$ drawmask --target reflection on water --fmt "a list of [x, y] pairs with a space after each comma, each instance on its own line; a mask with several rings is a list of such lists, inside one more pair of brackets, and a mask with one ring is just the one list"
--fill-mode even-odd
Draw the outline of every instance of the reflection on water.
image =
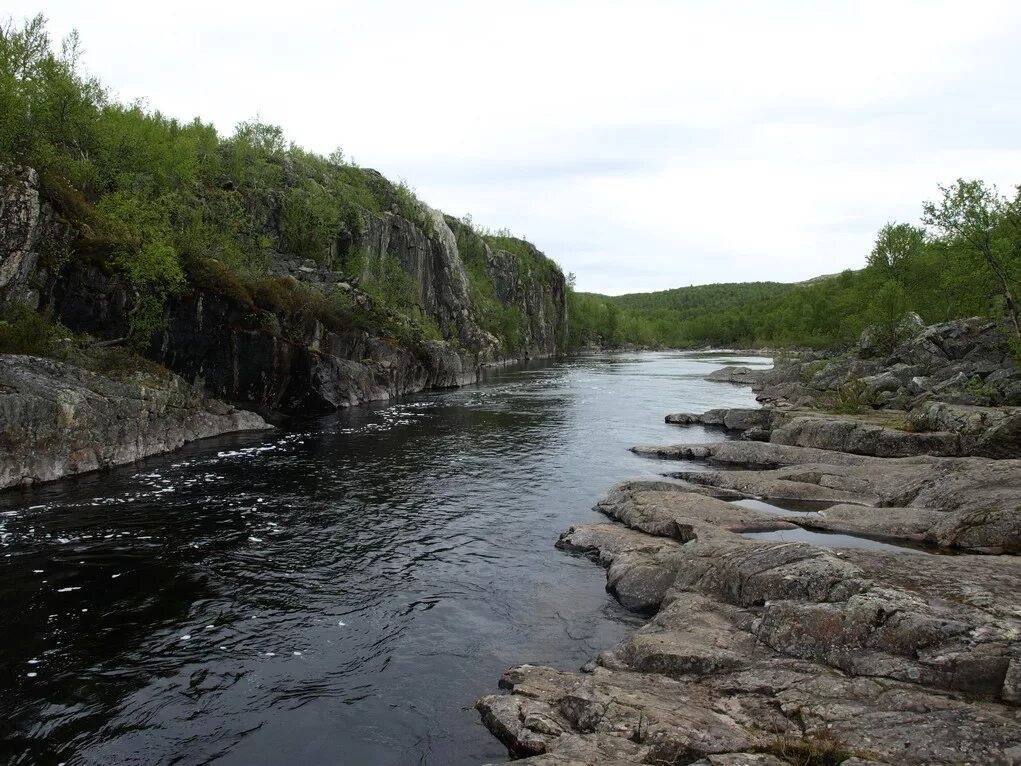
[[[658, 464], [627, 452], [632, 444], [677, 441], [677, 428], [662, 423], [665, 412], [755, 405], [749, 389], [701, 380], [715, 365], [677, 353], [645, 353], [584, 358], [495, 374], [487, 384], [353, 410], [272, 433], [223, 437], [111, 472], [0, 495], [0, 609], [5, 619], [0, 658], [0, 761], [20, 764], [201, 763], [234, 764], [473, 764], [506, 757], [502, 747], [482, 729], [471, 706], [513, 664], [530, 660], [573, 669], [619, 640], [636, 621], [605, 594], [603, 576], [590, 561], [555, 551], [557, 534], [572, 524], [606, 521], [589, 509], [610, 484], [625, 478], [657, 477]], [[685, 440], [718, 440], [697, 427], [686, 431]], [[736, 359], [729, 353], [726, 360], [761, 365], [762, 358]]]
[[937, 551], [922, 545], [914, 545], [904, 542], [893, 544], [873, 539], [837, 533], [815, 531], [804, 529], [764, 532], [748, 532], [741, 535], [748, 538], [784, 542], [806, 542], [823, 547], [836, 548], [853, 548], [900, 553], [931, 555]]
[[731, 501], [734, 505], [755, 510], [759, 510], [783, 516], [804, 516], [805, 514], [818, 512], [834, 505], [833, 501], [820, 501], [812, 500], [771, 498], [766, 501], [752, 498]]

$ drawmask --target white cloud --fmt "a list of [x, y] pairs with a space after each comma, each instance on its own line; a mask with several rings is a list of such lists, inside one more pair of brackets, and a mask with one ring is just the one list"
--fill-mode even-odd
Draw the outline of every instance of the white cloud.
[[[1013, 96], [1021, 63], [1021, 9], [1009, 2], [626, 2], [407, 2], [175, 3], [172, 10], [125, 2], [89, 3], [51, 0], [45, 10], [57, 36], [77, 26], [84, 42], [86, 65], [124, 99], [146, 97], [153, 108], [184, 118], [200, 115], [228, 133], [236, 122], [254, 116], [280, 124], [299, 144], [326, 153], [339, 144], [360, 163], [406, 179], [434, 206], [528, 236], [579, 277], [580, 288], [616, 293], [703, 282], [760, 279], [796, 280], [860, 265], [878, 227], [890, 219], [916, 219], [921, 201], [936, 195], [936, 183], [961, 176], [985, 178], [1006, 188], [1021, 182], [1021, 104]], [[38, 6], [15, 0], [6, 11], [17, 17], [34, 14]]]

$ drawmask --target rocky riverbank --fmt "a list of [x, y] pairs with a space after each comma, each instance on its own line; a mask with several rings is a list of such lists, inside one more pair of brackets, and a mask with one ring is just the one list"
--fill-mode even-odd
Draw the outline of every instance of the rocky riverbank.
[[130, 462], [178, 448], [190, 441], [229, 432], [269, 428], [261, 417], [203, 396], [202, 391], [171, 374], [134, 374], [121, 381], [65, 362], [28, 356], [2, 355], [0, 359], [0, 489], [19, 485], [24, 486]]
[[[1021, 578], [1021, 542], [1021, 456], [1015, 383], [1021, 376], [1009, 356], [999, 351], [997, 325], [970, 320], [930, 328], [879, 361], [864, 346], [836, 359], [789, 360], [754, 382], [765, 408], [668, 415], [668, 422], [720, 427], [742, 438], [728, 441], [634, 448], [641, 455], [685, 462], [664, 481], [620, 484], [597, 507], [615, 522], [571, 528], [556, 545], [594, 558], [607, 568], [607, 588], [625, 607], [653, 614], [648, 624], [577, 672], [527, 665], [511, 668], [499, 682], [507, 693], [484, 697], [476, 703], [486, 727], [529, 764], [693, 764], [719, 766], [823, 764], [1021, 764]], [[895, 543], [850, 547], [818, 531]]]

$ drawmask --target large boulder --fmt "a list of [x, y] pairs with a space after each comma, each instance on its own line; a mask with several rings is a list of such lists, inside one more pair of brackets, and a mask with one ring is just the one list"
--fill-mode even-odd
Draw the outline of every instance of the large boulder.
[[997, 367], [1006, 360], [1008, 346], [1006, 333], [1001, 323], [980, 317], [955, 320], [926, 327], [915, 337], [902, 344], [893, 352], [891, 360], [931, 367], [941, 367], [952, 361], [983, 362]]

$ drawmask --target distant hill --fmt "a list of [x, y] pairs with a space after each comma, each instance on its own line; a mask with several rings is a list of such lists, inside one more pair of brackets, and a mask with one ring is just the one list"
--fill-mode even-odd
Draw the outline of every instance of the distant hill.
[[715, 284], [684, 287], [654, 292], [607, 296], [591, 293], [573, 293], [569, 300], [569, 328], [571, 345], [612, 347], [627, 344], [668, 347], [813, 345], [830, 346], [853, 340], [866, 322], [861, 308], [868, 303], [870, 276], [864, 271], [848, 271], [838, 274], [821, 276], [798, 283], [760, 282]]
[[793, 289], [797, 285], [774, 282], [751, 282], [747, 283], [727, 283], [682, 287], [656, 292], [628, 294], [609, 298], [619, 307], [639, 311], [672, 311], [681, 318], [696, 317], [708, 309], [718, 311], [745, 305], [750, 301], [776, 299]]
[[992, 313], [989, 297], [995, 288], [988, 276], [976, 271], [970, 261], [947, 256], [951, 251], [938, 242], [921, 248], [896, 269], [877, 263], [862, 269], [822, 275], [797, 283], [761, 282], [711, 284], [616, 296], [573, 292], [568, 300], [570, 344], [575, 347], [594, 345], [609, 347], [631, 344], [677, 348], [711, 346], [749, 347], [802, 345], [820, 347], [837, 346], [854, 341], [867, 325], [895, 323], [906, 311], [916, 311], [928, 322]]

